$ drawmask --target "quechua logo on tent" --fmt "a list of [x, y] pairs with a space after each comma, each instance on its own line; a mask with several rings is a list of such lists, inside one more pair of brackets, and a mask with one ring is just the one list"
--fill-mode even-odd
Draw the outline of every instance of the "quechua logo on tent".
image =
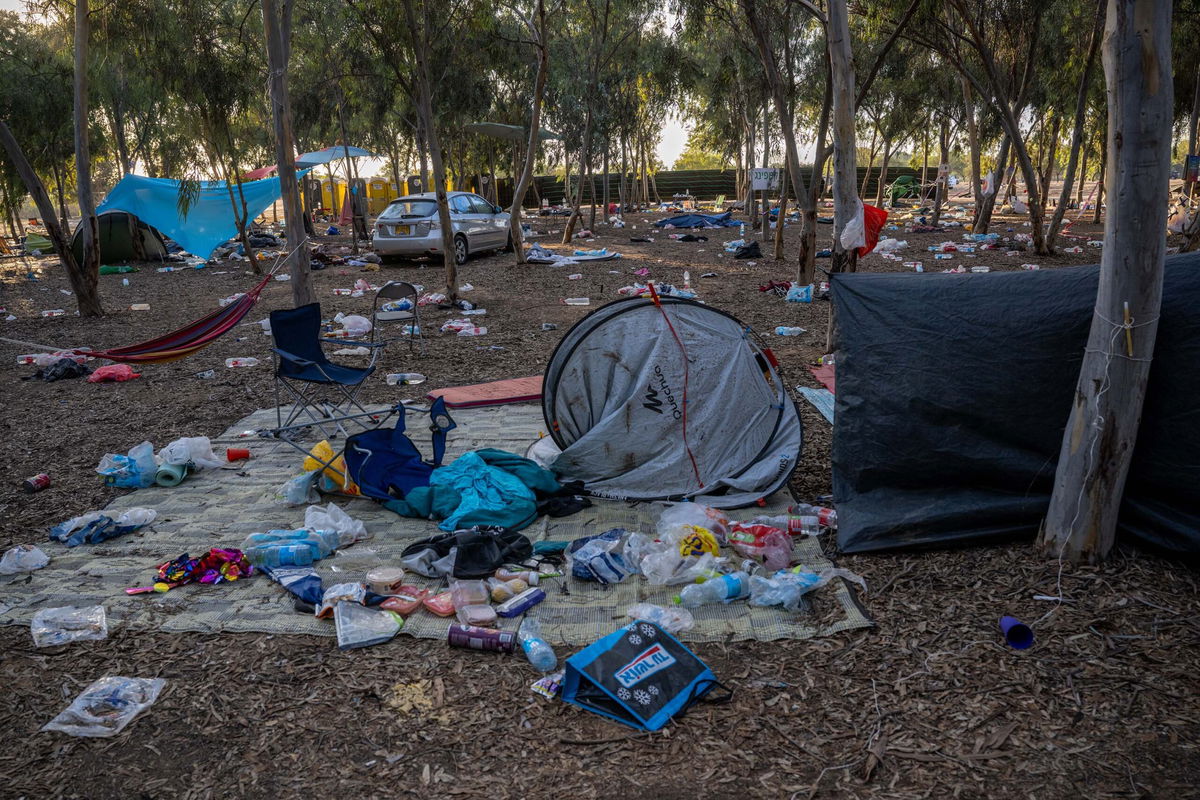
[[664, 401], [669, 405], [671, 416], [675, 419], [680, 419], [682, 415], [681, 409], [672, 392], [669, 384], [660, 366], [655, 366], [653, 375], [645, 393], [643, 407], [658, 414], [665, 413], [663, 409]]

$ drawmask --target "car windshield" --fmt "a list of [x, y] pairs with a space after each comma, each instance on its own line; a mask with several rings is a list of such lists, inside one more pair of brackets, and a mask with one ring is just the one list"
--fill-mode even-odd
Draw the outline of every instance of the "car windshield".
[[436, 211], [436, 201], [429, 199], [395, 200], [380, 214], [380, 218], [389, 218], [394, 219], [408, 217], [422, 218], [432, 216]]

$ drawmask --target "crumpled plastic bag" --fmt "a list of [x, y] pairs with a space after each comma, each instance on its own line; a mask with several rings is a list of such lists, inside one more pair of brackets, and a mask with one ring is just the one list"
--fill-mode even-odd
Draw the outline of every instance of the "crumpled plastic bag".
[[741, 556], [761, 561], [769, 572], [773, 572], [786, 569], [790, 564], [793, 548], [793, 540], [787, 532], [771, 526], [761, 525], [745, 525], [739, 524], [734, 526], [729, 538], [732, 549]]
[[705, 528], [713, 534], [719, 544], [725, 544], [730, 528], [730, 519], [722, 510], [691, 502], [684, 502], [669, 506], [660, 515], [656, 523], [656, 531], [660, 540], [675, 535], [681, 527], [690, 525]]
[[319, 605], [316, 609], [316, 616], [323, 619], [332, 616], [335, 606], [340, 602], [350, 602], [363, 604], [366, 597], [366, 587], [361, 583], [342, 583], [325, 588]]
[[352, 337], [359, 337], [370, 333], [372, 328], [372, 324], [370, 320], [363, 316], [357, 315], [346, 315], [340, 312], [334, 318], [334, 322], [341, 324], [343, 328]]
[[93, 383], [106, 382], [123, 382], [141, 377], [140, 373], [136, 373], [130, 365], [126, 364], [110, 364], [98, 368], [87, 378], [87, 382]]
[[104, 476], [107, 484], [125, 488], [146, 488], [154, 483], [158, 466], [154, 454], [153, 445], [147, 440], [130, 449], [128, 455], [114, 454], [110, 453], [105, 455], [96, 469], [98, 473]]
[[5, 552], [0, 561], [0, 575], [6, 575], [31, 572], [44, 567], [49, 563], [50, 559], [42, 550], [34, 545], [27, 544], [14, 547]]
[[628, 532], [622, 528], [614, 528], [598, 535], [577, 539], [568, 546], [566, 555], [573, 576], [578, 579], [606, 584], [619, 583], [635, 571], [625, 560], [623, 553]]
[[305, 471], [321, 471], [321, 489], [328, 492], [335, 492], [349, 496], [361, 496], [361, 490], [351, 478], [343, 455], [336, 453], [328, 440], [321, 440], [310, 451], [310, 455], [305, 458], [302, 467]]
[[73, 736], [99, 738], [115, 736], [143, 711], [155, 702], [166, 683], [165, 679], [158, 678], [152, 679], [106, 676], [95, 681], [73, 700], [69, 706], [43, 727], [41, 731], [58, 731]]
[[205, 436], [198, 437], [185, 437], [175, 440], [159, 451], [158, 457], [159, 463], [178, 465], [193, 464], [197, 467], [220, 467], [224, 464], [213, 452], [211, 441]]
[[657, 548], [643, 558], [638, 568], [651, 586], [674, 585], [693, 583], [699, 578], [713, 577], [717, 574], [718, 559], [709, 553], [696, 556], [682, 556], [674, 543], [656, 543]]
[[114, 511], [91, 511], [58, 524], [50, 529], [50, 539], [64, 543], [70, 548], [83, 544], [96, 544], [139, 529], [153, 522], [157, 515], [157, 510], [135, 506], [118, 514]]
[[306, 508], [304, 526], [310, 530], [333, 531], [337, 533], [340, 541], [339, 547], [345, 547], [372, 537], [367, 531], [363, 522], [352, 517], [340, 507], [331, 502], [327, 506], [313, 505]]
[[864, 204], [859, 199], [855, 214], [842, 230], [840, 240], [841, 245], [844, 250], [851, 250], [865, 245], [866, 239], [864, 216]]
[[777, 572], [770, 578], [760, 575], [750, 576], [750, 606], [769, 606], [780, 605], [792, 613], [798, 610], [803, 595], [827, 584], [838, 577], [857, 583], [866, 593], [867, 589], [865, 579], [851, 571], [841, 568], [828, 568], [816, 573], [797, 568], [794, 570]]
[[662, 629], [675, 636], [694, 627], [695, 621], [691, 612], [684, 608], [678, 607], [667, 607], [646, 603], [640, 603], [630, 606], [626, 611], [626, 616], [634, 620], [645, 620], [654, 623]]
[[314, 504], [318, 502], [320, 498], [315, 485], [319, 473], [316, 469], [291, 478], [277, 490], [275, 495], [276, 501], [290, 507]]
[[811, 303], [813, 296], [813, 284], [808, 284], [803, 286], [793, 286], [789, 288], [785, 296], [785, 302], [804, 303]]
[[30, 629], [36, 648], [60, 645], [75, 641], [92, 640], [101, 640], [107, 638], [107, 627], [105, 609], [101, 606], [78, 608], [70, 606], [44, 609], [36, 613], [32, 620]]

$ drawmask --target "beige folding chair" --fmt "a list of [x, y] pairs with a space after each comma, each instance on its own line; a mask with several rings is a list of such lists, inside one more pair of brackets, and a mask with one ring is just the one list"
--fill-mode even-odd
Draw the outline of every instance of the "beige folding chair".
[[[373, 342], [380, 323], [387, 322], [402, 321], [406, 323], [405, 335], [409, 343], [410, 352], [414, 349], [415, 341], [420, 340], [420, 356], [426, 356], [426, 346], [419, 318], [418, 291], [413, 284], [405, 282], [389, 281], [376, 292], [373, 303], [373, 317], [372, 340]], [[409, 298], [412, 308], [404, 310], [379, 310], [381, 301], [385, 304]]]

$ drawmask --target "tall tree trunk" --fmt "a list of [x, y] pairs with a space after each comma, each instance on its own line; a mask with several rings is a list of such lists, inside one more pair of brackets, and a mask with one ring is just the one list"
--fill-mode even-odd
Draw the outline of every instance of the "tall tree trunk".
[[344, 158], [346, 166], [346, 193], [345, 202], [350, 204], [352, 241], [352, 253], [355, 255], [359, 254], [359, 233], [360, 211], [353, 192], [355, 185], [353, 170], [353, 162], [350, 155], [348, 143], [348, 137], [345, 119], [343, 99], [339, 87], [339, 100], [337, 108], [339, 125], [342, 139]]
[[564, 228], [561, 244], [569, 244], [573, 235], [575, 227], [581, 216], [581, 210], [585, 180], [588, 173], [588, 164], [590, 157], [593, 118], [590, 103], [585, 118], [583, 142], [580, 152], [577, 186], [572, 203], [572, 211]]
[[1093, 224], [1100, 224], [1102, 213], [1102, 205], [1105, 193], [1106, 185], [1106, 172], [1108, 157], [1108, 150], [1106, 145], [1102, 150], [1101, 155], [1101, 160], [1097, 182], [1096, 193], [1092, 220]]
[[981, 156], [978, 123], [975, 114], [974, 102], [970, 82], [966, 78], [960, 77], [963, 94], [969, 149], [970, 164], [972, 175], [972, 188], [977, 211], [983, 204], [981, 166]]
[[1057, 155], [1057, 148], [1059, 136], [1061, 129], [1061, 116], [1055, 112], [1048, 141], [1045, 148], [1046, 152], [1046, 162], [1040, 180], [1043, 208], [1048, 201], [1050, 184], [1053, 178], [1054, 168]]
[[81, 218], [82, 246], [82, 263], [78, 264], [79, 274], [79, 287], [76, 291], [80, 316], [87, 317], [103, 316], [103, 311], [97, 290], [100, 261], [98, 223], [92, 189], [89, 131], [88, 84], [88, 59], [90, 28], [88, 0], [76, 0], [75, 8], [74, 73], [74, 128], [77, 195]]
[[532, 179], [539, 138], [541, 109], [548, 71], [549, 56], [548, 51], [546, 19], [544, 0], [538, 0], [535, 10], [536, 22], [534, 28], [536, 32], [537, 66], [531, 112], [530, 125], [524, 161], [519, 177], [514, 188], [514, 194], [510, 212], [510, 239], [514, 247], [518, 264], [526, 263], [521, 224], [521, 215], [524, 199]]
[[[1081, 149], [1081, 158], [1078, 175], [1079, 179], [1075, 182], [1075, 199], [1074, 203], [1076, 208], [1080, 208], [1083, 201], [1083, 194], [1087, 180], [1089, 155], [1091, 150], [1090, 142], [1085, 142]], [[1054, 241], [1049, 244], [1053, 247]]]
[[36, 173], [4, 120], [0, 118], [0, 144], [25, 185], [44, 223], [48, 237], [53, 244], [56, 253], [68, 276], [69, 281], [80, 305], [80, 315], [95, 316], [103, 313], [97, 300], [93, 314], [85, 314], [82, 303], [87, 291], [87, 282], [73, 254], [68, 230], [62, 227], [56, 217], [52, 201], [43, 183]]
[[609, 215], [610, 199], [610, 176], [609, 171], [610, 143], [606, 136], [605, 147], [603, 153], [603, 184], [602, 193], [603, 217], [607, 220]]
[[972, 230], [978, 234], [986, 234], [989, 229], [992, 215], [997, 202], [1000, 198], [1001, 188], [1005, 173], [1005, 169], [1009, 156], [1011, 141], [1007, 134], [1003, 134], [997, 156], [996, 165], [992, 174], [991, 193], [983, 195], [983, 204], [977, 208]]
[[[817, 207], [825, 191], [824, 169], [831, 150], [825, 146], [832, 106], [832, 77], [829, 70], [829, 60], [826, 54], [825, 62], [826, 72], [825, 90], [822, 109], [817, 125], [814, 157], [807, 190], [807, 202], [797, 200], [801, 210], [800, 252], [798, 258], [797, 282], [801, 285], [815, 284], [815, 264], [817, 224]], [[802, 194], [797, 187], [797, 197]]]
[[[457, 301], [457, 267], [454, 234], [447, 200], [445, 166], [435, 117], [432, 105], [432, 86], [427, 55], [433, 50], [429, 35], [431, 25], [429, 3], [418, 0], [403, 0], [415, 57], [415, 71], [414, 80], [417, 90], [418, 111], [428, 143], [439, 216], [446, 286], [445, 293], [450, 302]], [[416, 2], [422, 2], [418, 13]]]
[[63, 170], [56, 162], [52, 167], [54, 176], [56, 193], [58, 200], [58, 211], [60, 224], [63, 229], [69, 232], [70, 230], [68, 209], [65, 198], [65, 192]]
[[[1085, 122], [1088, 90], [1104, 23], [1104, 9], [1108, 0], [1098, 0], [1096, 16], [1085, 64], [1080, 77], [1078, 88], [1071, 148], [1063, 178], [1063, 184], [1058, 203], [1050, 222], [1046, 237], [1048, 250], [1053, 251], [1069, 201], [1076, 168], [1084, 139], [1083, 129]], [[1081, 177], [1080, 186], [1084, 183]]]
[[940, 217], [948, 192], [948, 174], [943, 174], [942, 165], [948, 165], [949, 159], [949, 123], [947, 117], [943, 116], [939, 133], [939, 160], [934, 209], [931, 220], [931, 225], [935, 227], [940, 224]]
[[879, 207], [883, 207], [884, 187], [886, 182], [891, 155], [892, 140], [885, 136], [883, 146], [883, 153], [881, 165], [881, 171], [877, 181], [877, 190], [875, 200], [875, 205]]
[[313, 290], [304, 214], [296, 173], [294, 156], [295, 150], [287, 76], [288, 69], [293, 0], [282, 0], [280, 11], [276, 11], [276, 0], [262, 0], [262, 11], [269, 69], [269, 95], [272, 108], [276, 159], [284, 210], [293, 306], [298, 307], [314, 302], [316, 298]]
[[420, 189], [422, 193], [430, 191], [428, 176], [428, 158], [429, 154], [428, 137], [423, 124], [419, 122], [417, 130], [417, 140], [419, 155], [419, 175], [421, 184]]
[[827, 35], [832, 77], [834, 141], [834, 234], [832, 272], [853, 272], [856, 268], [857, 254], [854, 248], [846, 249], [841, 242], [841, 235], [847, 225], [861, 210], [861, 204], [856, 194], [854, 78], [846, 0], [829, 0]]
[[1105, 559], [1113, 544], [1125, 482], [1134, 451], [1155, 342], [1161, 300], [1167, 207], [1163, 200], [1169, 186], [1173, 99], [1170, 0], [1109, 0], [1103, 53], [1108, 90], [1111, 205], [1106, 226], [1095, 311], [1057, 466], [1054, 488], [1040, 540], [1041, 549], [1071, 561]]
[[783, 233], [787, 211], [789, 186], [788, 181], [788, 170], [782, 170], [780, 177], [780, 198], [774, 238], [774, 260], [779, 261], [783, 260]]
[[872, 126], [872, 135], [871, 144], [869, 150], [869, 160], [864, 173], [863, 181], [859, 189], [859, 197], [866, 197], [871, 171], [874, 166], [874, 162], [876, 151], [876, 145], [878, 137], [878, 126]]

